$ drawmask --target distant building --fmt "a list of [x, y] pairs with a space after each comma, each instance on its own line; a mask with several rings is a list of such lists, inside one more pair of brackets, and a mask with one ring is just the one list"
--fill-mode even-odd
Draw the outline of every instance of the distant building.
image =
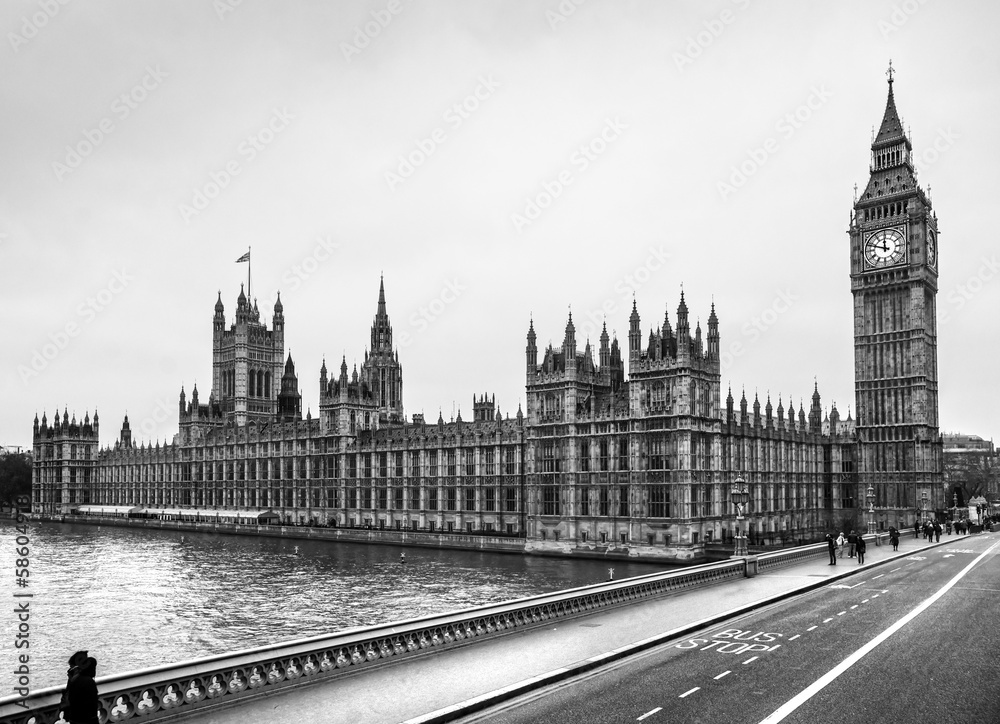
[[950, 499], [946, 500], [947, 507], [962, 507], [973, 504], [973, 499], [983, 497], [991, 503], [1000, 503], [1000, 458], [992, 440], [984, 440], [981, 436], [958, 433], [944, 433], [942, 437], [943, 447], [945, 485]]

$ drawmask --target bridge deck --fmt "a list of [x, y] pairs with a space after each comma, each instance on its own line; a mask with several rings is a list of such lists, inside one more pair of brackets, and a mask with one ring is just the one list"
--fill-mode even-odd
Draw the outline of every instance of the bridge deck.
[[[825, 554], [747, 578], [689, 590], [644, 602], [602, 610], [583, 617], [556, 621], [550, 626], [534, 628], [463, 647], [363, 670], [339, 680], [292, 689], [226, 709], [185, 717], [185, 721], [195, 721], [207, 724], [243, 724], [247, 722], [296, 722], [363, 721], [367, 724], [450, 721], [456, 717], [448, 709], [477, 698], [495, 701], [499, 690], [509, 687], [532, 688], [543, 684], [528, 680], [557, 676], [561, 670], [592, 666], [587, 659], [624, 655], [629, 649], [646, 647], [669, 632], [702, 622], [705, 626], [735, 610], [762, 606], [776, 598], [793, 594], [862, 568], [846, 555], [831, 567]], [[882, 564], [896, 557], [905, 557], [929, 546], [926, 541], [904, 531], [897, 554], [887, 542], [879, 547], [868, 543], [865, 568]], [[940, 545], [958, 542], [963, 536], [943, 536]]]

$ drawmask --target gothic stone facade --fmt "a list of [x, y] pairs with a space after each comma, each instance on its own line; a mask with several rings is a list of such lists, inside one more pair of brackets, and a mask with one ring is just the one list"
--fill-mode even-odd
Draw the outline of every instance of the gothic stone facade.
[[127, 418], [114, 446], [99, 448], [97, 415], [78, 424], [65, 413], [50, 425], [45, 416], [34, 424], [34, 510], [62, 515], [84, 504], [134, 506], [151, 511], [274, 511], [285, 523], [417, 530], [426, 534], [473, 533], [524, 537], [528, 552], [575, 554], [620, 554], [681, 559], [700, 558], [707, 544], [733, 536], [732, 483], [741, 478], [749, 487], [748, 523], [751, 540], [816, 539], [830, 529], [861, 524], [866, 490], [875, 487], [881, 526], [911, 524], [919, 490], [929, 490], [936, 508], [943, 491], [937, 416], [936, 337], [936, 221], [927, 198], [913, 180], [909, 141], [902, 135], [890, 86], [885, 118], [872, 147], [872, 180], [855, 207], [850, 230], [855, 316], [856, 382], [859, 420], [841, 420], [835, 405], [825, 414], [816, 387], [808, 410], [777, 402], [721, 397], [719, 324], [713, 304], [704, 338], [699, 324], [692, 334], [682, 292], [673, 327], [668, 316], [644, 340], [635, 304], [629, 322], [627, 370], [618, 342], [602, 332], [596, 354], [588, 342], [580, 352], [571, 315], [560, 347], [538, 351], [533, 323], [529, 324], [526, 352], [526, 410], [505, 418], [487, 395], [474, 397], [472, 420], [426, 423], [420, 415], [403, 418], [401, 369], [381, 284], [370, 344], [360, 371], [342, 362], [335, 378], [321, 365], [319, 418], [303, 417], [294, 363], [284, 356], [284, 315], [278, 299], [271, 331], [240, 291], [235, 322], [227, 332], [221, 296], [215, 307], [212, 392], [206, 405], [180, 391], [178, 432], [171, 444], [135, 444]]

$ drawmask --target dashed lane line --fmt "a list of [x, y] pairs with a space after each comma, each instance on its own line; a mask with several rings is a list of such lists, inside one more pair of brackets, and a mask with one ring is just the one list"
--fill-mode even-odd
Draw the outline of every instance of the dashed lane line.
[[815, 625], [807, 629], [807, 631], [812, 631], [817, 628], [819, 627]]
[[823, 622], [824, 624], [829, 622], [833, 620], [833, 617], [832, 617], [825, 619]]
[[638, 717], [635, 721], [641, 721], [653, 715], [662, 710], [662, 707], [657, 707], [646, 713]]
[[683, 694], [680, 695], [679, 698], [685, 698], [691, 694], [692, 694], [697, 691], [702, 687], [694, 687], [688, 691]]
[[865, 656], [940, 599], [1000, 544], [999, 541], [991, 546], [936, 592], [863, 646], [850, 655], [840, 663], [776, 710], [761, 722], [761, 724], [777, 724], [781, 722]]
[[721, 679], [731, 673], [731, 670], [727, 670], [718, 675], [713, 678], [717, 680]]
[[790, 641], [792, 641], [800, 637], [801, 635], [802, 634], [797, 634], [788, 639]]
[[742, 662], [742, 665], [746, 665], [758, 659], [760, 657], [754, 656], [747, 660]]

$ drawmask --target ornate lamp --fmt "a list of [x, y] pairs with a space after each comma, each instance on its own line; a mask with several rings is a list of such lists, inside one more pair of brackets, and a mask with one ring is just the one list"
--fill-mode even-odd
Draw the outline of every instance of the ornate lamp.
[[866, 499], [868, 503], [868, 533], [872, 535], [875, 531], [875, 513], [874, 509], [875, 493], [874, 487], [870, 484], [866, 491]]
[[731, 501], [736, 507], [736, 520], [735, 545], [734, 556], [740, 557], [748, 555], [747, 543], [747, 539], [742, 530], [742, 522], [744, 518], [744, 513], [750, 497], [746, 482], [742, 477], [738, 477], [732, 484], [730, 493]]

